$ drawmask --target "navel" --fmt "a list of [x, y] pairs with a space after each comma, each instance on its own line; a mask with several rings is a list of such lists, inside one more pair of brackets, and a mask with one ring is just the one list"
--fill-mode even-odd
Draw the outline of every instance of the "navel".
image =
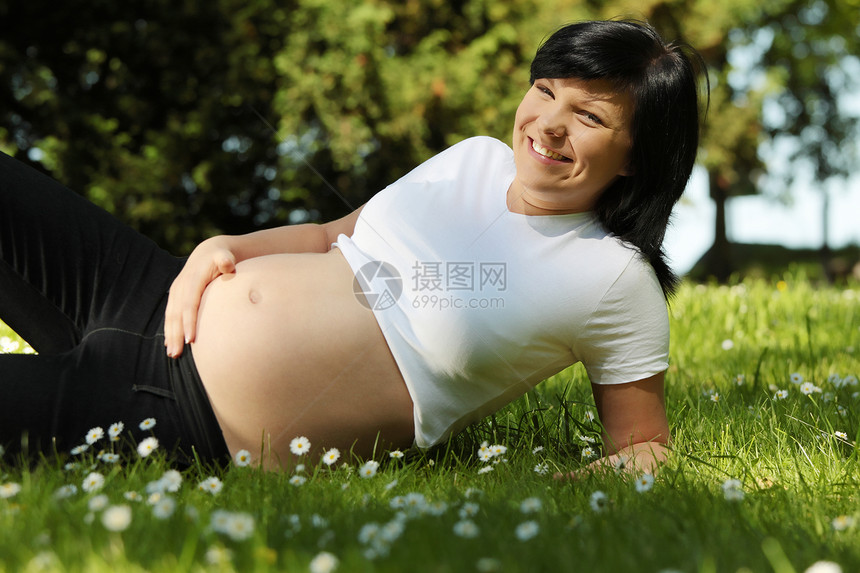
[[261, 293], [257, 290], [252, 288], [249, 292], [249, 299], [252, 304], [256, 304], [262, 301], [262, 297]]

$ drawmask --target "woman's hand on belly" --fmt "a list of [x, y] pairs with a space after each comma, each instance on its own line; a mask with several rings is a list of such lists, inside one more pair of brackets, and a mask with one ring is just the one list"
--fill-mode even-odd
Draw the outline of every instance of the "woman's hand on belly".
[[214, 237], [201, 243], [191, 254], [182, 270], [173, 282], [169, 291], [166, 309], [164, 330], [166, 351], [168, 355], [175, 358], [181, 354], [185, 343], [195, 340], [199, 307], [204, 291], [211, 282], [221, 275], [234, 273], [236, 268], [236, 257], [229, 248], [225, 237]]
[[238, 263], [235, 275], [216, 278], [205, 291], [200, 308], [197, 339], [194, 345], [195, 362], [231, 451], [243, 449], [258, 453], [262, 438], [273, 459], [288, 460], [290, 438], [306, 434], [316, 444], [349, 449], [352, 445], [372, 449], [377, 433], [398, 444], [412, 439], [412, 401], [372, 311], [357, 299], [353, 290], [354, 275], [340, 252], [335, 250], [326, 254], [290, 254], [261, 257]]

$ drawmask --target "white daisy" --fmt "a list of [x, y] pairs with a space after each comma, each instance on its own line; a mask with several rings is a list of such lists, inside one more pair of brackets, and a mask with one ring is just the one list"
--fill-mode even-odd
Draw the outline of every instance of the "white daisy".
[[132, 519], [132, 515], [131, 508], [127, 505], [114, 505], [105, 509], [101, 516], [101, 520], [104, 527], [110, 531], [119, 532], [123, 531], [129, 527]]
[[800, 391], [805, 395], [810, 395], [814, 393], [821, 393], [821, 389], [810, 382], [803, 382], [800, 386]]
[[721, 486], [723, 493], [725, 499], [729, 501], [739, 501], [743, 499], [745, 495], [740, 481], [736, 479], [727, 479]]
[[325, 518], [316, 513], [311, 515], [311, 525], [315, 528], [320, 529], [328, 527], [329, 521]]
[[336, 448], [331, 448], [324, 453], [322, 457], [323, 463], [329, 466], [331, 466], [337, 462], [340, 457], [340, 451]]
[[143, 500], [143, 499], [140, 493], [135, 491], [128, 491], [123, 494], [123, 496], [126, 500], [134, 502], [139, 502]]
[[404, 453], [401, 450], [397, 449], [390, 452], [389, 453], [390, 458], [395, 459], [401, 459], [404, 457]]
[[66, 485], [62, 486], [55, 491], [54, 496], [57, 499], [64, 499], [72, 496], [76, 494], [78, 490], [76, 485], [71, 484]]
[[212, 512], [210, 519], [210, 526], [213, 531], [220, 533], [226, 533], [227, 528], [232, 515], [232, 513], [226, 510], [218, 509]]
[[501, 570], [502, 566], [501, 562], [497, 559], [488, 557], [483, 557], [477, 561], [475, 566], [476, 570], [480, 573], [493, 573]]
[[120, 421], [121, 422], [116, 422], [111, 425], [108, 430], [108, 434], [111, 441], [118, 441], [122, 432], [124, 428], [124, 424]]
[[105, 453], [100, 454], [99, 458], [102, 462], [111, 464], [119, 462], [120, 457], [118, 454], [107, 452], [103, 452]]
[[404, 508], [409, 516], [417, 516], [423, 514], [427, 506], [427, 502], [426, 498], [423, 494], [416, 492], [410, 492], [404, 496], [403, 502]]
[[734, 346], [734, 341], [730, 339], [726, 339], [722, 341], [721, 345], [722, 349], [726, 351], [731, 350]]
[[85, 452], [89, 449], [89, 445], [87, 444], [82, 444], [80, 445], [75, 447], [71, 449], [70, 453], [73, 455], [79, 455]]
[[108, 506], [109, 502], [108, 496], [104, 494], [100, 494], [91, 498], [88, 502], [88, 509], [92, 512], [98, 512], [104, 509]]
[[395, 487], [396, 487], [398, 483], [398, 479], [395, 479], [390, 482], [384, 486], [384, 490], [389, 491]]
[[780, 389], [775, 392], [774, 396], [774, 400], [783, 400], [787, 398], [789, 394], [787, 390], [783, 389]]
[[538, 464], [534, 466], [534, 472], [538, 474], [539, 475], [546, 475], [549, 471], [549, 467], [548, 463], [544, 462]]
[[448, 504], [443, 501], [436, 501], [428, 504], [426, 511], [429, 515], [435, 516], [437, 517], [442, 515], [446, 512], [448, 508]]
[[337, 557], [330, 553], [324, 551], [317, 554], [311, 561], [309, 565], [309, 569], [310, 573], [331, 573], [338, 567], [339, 561]]
[[380, 527], [376, 522], [371, 522], [364, 525], [359, 531], [358, 538], [359, 542], [366, 545], [372, 543], [379, 535]]
[[792, 384], [798, 385], [802, 384], [804, 382], [804, 378], [801, 374], [797, 373], [792, 373], [790, 376], [790, 380]]
[[205, 479], [198, 484], [198, 488], [199, 490], [208, 492], [214, 495], [220, 493], [223, 487], [222, 481], [218, 477], [212, 476]]
[[479, 475], [488, 473], [492, 471], [493, 471], [494, 467], [492, 465], [488, 465], [480, 468], [477, 472]]
[[234, 460], [235, 465], [241, 467], [247, 467], [251, 462], [251, 453], [247, 450], [243, 449], [238, 451], [235, 455]]
[[804, 573], [842, 573], [842, 567], [837, 563], [829, 561], [818, 561], [813, 564], [804, 571]]
[[140, 429], [145, 431], [150, 430], [156, 426], [156, 422], [155, 418], [149, 417], [151, 418], [147, 418], [140, 422], [139, 427]]
[[176, 505], [174, 498], [168, 496], [164, 496], [152, 505], [152, 513], [155, 518], [162, 520], [167, 519], [173, 515]]
[[635, 486], [637, 492], [644, 492], [648, 491], [652, 488], [654, 481], [654, 476], [648, 473], [643, 473], [637, 480]]
[[172, 492], [176, 493], [180, 489], [183, 479], [181, 473], [173, 468], [165, 472], [160, 479], [163, 489], [163, 491]]
[[214, 546], [207, 549], [204, 557], [207, 564], [212, 565], [224, 565], [230, 562], [232, 559], [233, 554], [231, 550], [220, 546]]
[[291, 440], [290, 445], [291, 452], [295, 455], [299, 456], [305, 454], [309, 451], [311, 446], [310, 442], [307, 437], [301, 436], [303, 437], [297, 437]]
[[294, 486], [301, 486], [305, 484], [307, 480], [308, 479], [304, 476], [296, 475], [293, 475], [289, 481], [290, 484]]
[[142, 457], [146, 457], [153, 453], [158, 447], [158, 442], [157, 438], [151, 436], [144, 439], [139, 443], [137, 448], [138, 454]]
[[100, 427], [94, 427], [88, 431], [85, 439], [88, 445], [93, 445], [104, 437], [104, 430]]
[[516, 537], [521, 541], [526, 541], [531, 539], [539, 533], [539, 527], [536, 521], [527, 521], [518, 525], [515, 530]]
[[254, 531], [254, 522], [253, 518], [250, 514], [241, 512], [231, 514], [225, 529], [224, 533], [234, 541], [246, 540], [252, 536]]
[[591, 507], [594, 512], [602, 512], [606, 508], [608, 504], [608, 500], [607, 495], [603, 492], [598, 490], [592, 493], [589, 503]]
[[379, 467], [379, 463], [373, 460], [370, 460], [365, 463], [359, 468], [359, 473], [360, 477], [365, 478], [371, 478], [375, 476]]
[[104, 476], [102, 474], [95, 472], [91, 472], [83, 481], [81, 488], [84, 492], [91, 493], [100, 490], [104, 486], [105, 480]]
[[621, 453], [617, 458], [613, 465], [614, 471], [618, 473], [622, 472], [627, 466], [628, 461], [629, 463], [629, 458]]
[[464, 519], [476, 516], [480, 508], [478, 504], [471, 502], [465, 502], [461, 507], [459, 511], [459, 515], [461, 519]]
[[522, 501], [520, 505], [520, 511], [525, 514], [534, 513], [539, 512], [542, 508], [542, 503], [540, 499], [536, 497], [531, 497]]
[[848, 440], [848, 436], [846, 432], [838, 431], [834, 431], [834, 436], [842, 440]]
[[478, 527], [473, 521], [466, 519], [456, 522], [452, 530], [457, 536], [468, 539], [474, 538], [478, 536], [480, 532]]
[[496, 444], [489, 447], [492, 452], [494, 457], [502, 456], [506, 453], [507, 447], [500, 444]]
[[12, 497], [18, 494], [21, 490], [21, 484], [10, 482], [0, 485], [0, 498], [7, 499]]
[[850, 528], [854, 526], [855, 520], [852, 516], [844, 515], [840, 515], [833, 519], [831, 523], [832, 527], [835, 531], [843, 531]]
[[537, 446], [533, 448], [532, 453], [535, 454], [539, 453], [539, 452], [543, 451], [544, 447], [542, 446]]

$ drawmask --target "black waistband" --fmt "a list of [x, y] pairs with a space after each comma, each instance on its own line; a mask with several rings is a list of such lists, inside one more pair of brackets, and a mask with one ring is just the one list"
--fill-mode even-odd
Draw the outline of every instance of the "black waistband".
[[[218, 422], [194, 362], [190, 344], [186, 346], [178, 359], [168, 359], [168, 369], [170, 382], [176, 397], [186, 431], [191, 441], [191, 445], [201, 461], [229, 464], [231, 457]], [[185, 451], [186, 455], [192, 456], [192, 452]]]

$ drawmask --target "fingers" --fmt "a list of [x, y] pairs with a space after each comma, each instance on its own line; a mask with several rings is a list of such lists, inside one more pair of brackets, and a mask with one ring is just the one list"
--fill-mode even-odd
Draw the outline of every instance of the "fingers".
[[224, 253], [220, 256], [217, 264], [219, 272], [219, 274], [230, 274], [235, 272], [236, 268], [236, 264], [235, 257], [232, 253], [228, 251], [224, 251]]
[[164, 337], [164, 341], [167, 355], [173, 358], [177, 358], [181, 354], [184, 344], [184, 334], [182, 330], [181, 314], [178, 310], [179, 306], [179, 296], [177, 293], [179, 289], [177, 283], [179, 279], [177, 278], [174, 282], [168, 294], [168, 302], [165, 314]]
[[236, 262], [234, 254], [226, 249], [219, 249], [214, 252], [210, 251], [201, 257], [190, 257], [186, 265], [173, 282], [168, 297], [168, 301], [165, 313], [165, 326], [164, 330], [166, 351], [168, 355], [175, 358], [181, 355], [185, 344], [193, 342], [196, 338], [199, 307], [205, 290], [210, 283], [220, 275], [234, 273], [236, 269]]

